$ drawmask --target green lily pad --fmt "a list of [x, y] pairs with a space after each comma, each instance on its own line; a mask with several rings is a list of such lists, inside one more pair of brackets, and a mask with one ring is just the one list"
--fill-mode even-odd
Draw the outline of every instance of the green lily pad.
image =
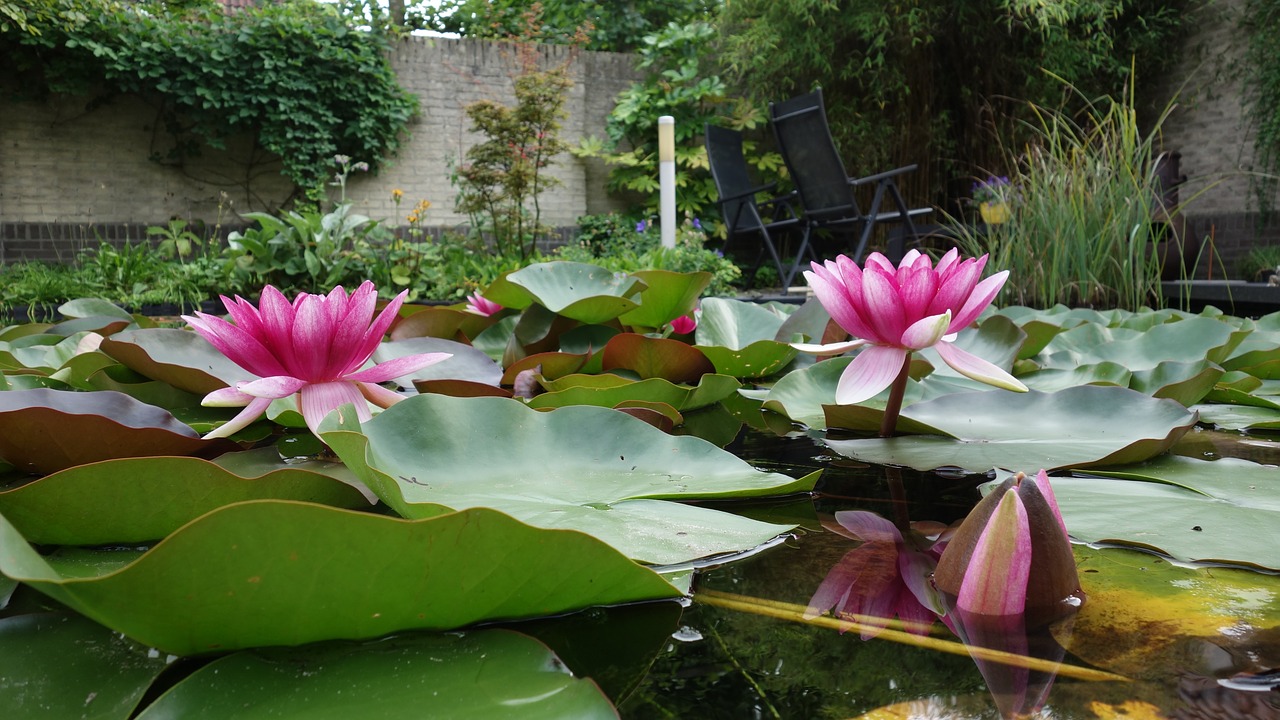
[[238, 447], [225, 440], [204, 440], [190, 427], [176, 420], [168, 411], [141, 403], [126, 395], [110, 391], [84, 392], [33, 389], [0, 393], [0, 456], [23, 472], [44, 474], [87, 463], [117, 458], [159, 455], [191, 455], [214, 456]]
[[685, 273], [662, 270], [647, 270], [633, 273], [646, 287], [641, 293], [639, 307], [621, 316], [619, 320], [625, 326], [652, 329], [660, 328], [678, 317], [684, 316], [694, 311], [699, 297], [712, 279], [711, 273], [703, 271]]
[[1102, 362], [1068, 369], [1062, 368], [1052, 368], [1018, 375], [1018, 379], [1030, 389], [1048, 393], [1084, 385], [1111, 385], [1127, 388], [1132, 380], [1132, 373], [1122, 365], [1110, 362]]
[[1280, 408], [1221, 404], [1196, 405], [1192, 409], [1199, 413], [1201, 421], [1222, 429], [1233, 430], [1280, 430]]
[[[1106, 469], [1111, 478], [1055, 478], [1052, 485], [1071, 536], [1089, 543], [1116, 543], [1158, 551], [1180, 560], [1226, 562], [1273, 570], [1280, 569], [1280, 562], [1275, 549], [1275, 528], [1280, 526], [1280, 487], [1275, 480], [1275, 468], [1233, 459], [1206, 461], [1171, 456], [1135, 469]], [[1135, 480], [1121, 480], [1114, 477], [1142, 478]]]
[[133, 316], [122, 308], [104, 299], [96, 298], [82, 298], [69, 301], [59, 306], [58, 311], [63, 317], [79, 319], [87, 318], [96, 316], [109, 317], [127, 322], [133, 322]]
[[0, 368], [15, 370], [28, 370], [48, 374], [62, 367], [79, 353], [79, 345], [86, 332], [78, 332], [68, 336], [50, 334], [28, 335], [9, 342], [0, 343]]
[[644, 283], [634, 276], [618, 275], [601, 267], [580, 263], [557, 261], [531, 265], [506, 275], [503, 281], [493, 283], [484, 293], [485, 297], [506, 307], [520, 309], [527, 308], [535, 302], [556, 314], [587, 324], [595, 324], [614, 319], [637, 308], [637, 303], [628, 298], [645, 288]]
[[[360, 484], [344, 466], [314, 462], [282, 465], [274, 448], [266, 448], [266, 456], [275, 461], [263, 464], [264, 452], [230, 453], [219, 458], [220, 463], [185, 457], [151, 457], [110, 460], [69, 468], [0, 494], [0, 512], [28, 541], [40, 544], [83, 545], [129, 544], [159, 540], [204, 513], [235, 502], [258, 499], [296, 500], [348, 508], [368, 507], [369, 502], [356, 486]], [[234, 465], [240, 472], [220, 466], [222, 461]]]
[[813, 428], [822, 429], [827, 426], [824, 406], [835, 405], [835, 391], [840, 376], [854, 357], [848, 355], [821, 360], [804, 369], [788, 373], [777, 381], [768, 391], [764, 401], [764, 408], [784, 415], [795, 421]]
[[993, 391], [953, 394], [911, 405], [903, 410], [903, 416], [941, 430], [952, 437], [918, 436], [832, 441], [826, 443], [842, 455], [883, 465], [904, 465], [923, 471], [951, 465], [980, 473], [995, 468], [1025, 471], [1096, 464], [1138, 462], [1164, 452], [1196, 422], [1196, 415], [1172, 400], [1158, 400], [1125, 388], [1082, 386], [1053, 393]]
[[1207, 360], [1189, 362], [1168, 361], [1160, 363], [1150, 369], [1134, 371], [1129, 386], [1136, 391], [1158, 398], [1170, 398], [1189, 408], [1199, 402], [1212, 390], [1225, 371], [1219, 366]]
[[0, 515], [0, 571], [140, 642], [179, 655], [271, 645], [295, 645], [327, 639], [364, 639], [408, 629], [453, 629], [486, 620], [540, 616], [596, 605], [679, 596], [680, 592], [655, 573], [632, 562], [602, 542], [581, 533], [533, 528], [496, 511], [480, 507], [416, 522], [291, 501], [263, 500], [224, 506], [188, 524], [146, 552], [65, 549], [47, 557], [40, 554]]
[[424, 353], [450, 353], [451, 357], [401, 377], [395, 381], [402, 386], [412, 386], [412, 381], [447, 380], [461, 380], [496, 385], [502, 376], [502, 369], [485, 353], [471, 346], [450, 340], [431, 337], [419, 337], [382, 343], [375, 349], [371, 360], [378, 363], [410, 355]]
[[[753, 547], [789, 529], [671, 500], [701, 500], [778, 495], [811, 490], [818, 473], [796, 480], [784, 475], [759, 471], [736, 457], [696, 437], [673, 437], [621, 412], [593, 407], [568, 407], [543, 414], [509, 399], [420, 396], [406, 399], [364, 424], [331, 415], [322, 428], [322, 437], [383, 501], [404, 517], [432, 516], [447, 508], [492, 507], [539, 527], [571, 528], [590, 533], [638, 560], [658, 564], [672, 564]], [[494, 452], [494, 438], [501, 439], [502, 452]], [[464, 435], [453, 431], [460, 426], [469, 429]]]
[[94, 720], [127, 720], [155, 679], [168, 667], [170, 660], [112, 632], [89, 619], [66, 613], [39, 613], [0, 619], [0, 703], [8, 720], [44, 720], [50, 718]]
[[703, 374], [696, 386], [677, 385], [660, 377], [637, 381], [611, 374], [599, 375], [574, 374], [553, 380], [544, 380], [543, 385], [549, 392], [538, 395], [529, 401], [529, 407], [544, 409], [581, 405], [612, 408], [633, 401], [666, 403], [681, 412], [692, 411], [715, 404], [734, 394], [741, 386], [735, 378], [714, 374]]
[[138, 720], [218, 720], [232, 716], [239, 718], [289, 718], [312, 720], [342, 720], [359, 717], [400, 718], [509, 718], [516, 707], [521, 718], [556, 720], [563, 718], [617, 718], [612, 705], [591, 680], [575, 678], [546, 646], [534, 639], [509, 630], [489, 629], [446, 635], [414, 634], [361, 644], [331, 644], [293, 649], [265, 649], [235, 654], [206, 665], [163, 695], [140, 716]]
[[123, 331], [103, 340], [100, 350], [145, 377], [165, 382], [187, 392], [203, 396], [249, 378], [249, 374], [214, 348], [207, 340], [195, 333], [184, 330], [156, 328]]
[[1144, 331], [1121, 328], [1108, 328], [1091, 324], [1072, 329], [1057, 336], [1040, 357], [1046, 367], [1068, 367], [1106, 361], [1115, 362], [1135, 371], [1150, 369], [1163, 362], [1198, 362], [1206, 360], [1221, 364], [1248, 334], [1247, 330], [1238, 329], [1217, 319], [1198, 317], [1156, 325]]

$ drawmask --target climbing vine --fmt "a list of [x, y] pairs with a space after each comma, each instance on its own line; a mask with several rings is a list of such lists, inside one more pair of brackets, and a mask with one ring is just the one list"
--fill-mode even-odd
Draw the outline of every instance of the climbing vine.
[[309, 200], [321, 199], [335, 155], [346, 155], [376, 165], [396, 150], [405, 127], [417, 109], [416, 98], [400, 88], [386, 58], [387, 44], [383, 36], [357, 30], [332, 6], [308, 0], [289, 0], [228, 13], [207, 0], [186, 3], [124, 2], [117, 0], [53, 0], [53, 13], [28, 21], [40, 32], [0, 34], [0, 53], [25, 79], [15, 85], [25, 92], [74, 94], [98, 97], [102, 93], [135, 94], [157, 102], [178, 156], [197, 152], [203, 144], [221, 149], [229, 137], [252, 132], [260, 146], [281, 159], [283, 172]]
[[1280, 179], [1280, 0], [1246, 0], [1242, 22], [1248, 38], [1244, 60], [1239, 67], [1243, 74], [1242, 84], [1247, 117], [1254, 131], [1254, 173], [1251, 177], [1252, 190], [1258, 207], [1265, 217], [1274, 209], [1276, 192]]

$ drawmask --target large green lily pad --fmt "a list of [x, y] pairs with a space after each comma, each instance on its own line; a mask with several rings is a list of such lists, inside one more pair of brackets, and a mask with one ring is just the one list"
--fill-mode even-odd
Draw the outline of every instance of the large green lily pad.
[[82, 617], [67, 613], [38, 613], [0, 619], [0, 704], [7, 720], [46, 720], [50, 718], [90, 720], [127, 720], [143, 697], [146, 690], [168, 666], [169, 660]]
[[654, 329], [660, 328], [676, 318], [687, 315], [695, 309], [698, 298], [713, 278], [711, 273], [703, 271], [685, 273], [662, 270], [647, 270], [633, 273], [646, 287], [641, 293], [639, 307], [621, 316], [619, 320], [624, 326]]
[[710, 406], [732, 395], [741, 385], [735, 378], [716, 374], [703, 374], [695, 387], [678, 385], [661, 378], [636, 381], [610, 374], [600, 375], [572, 374], [554, 380], [544, 379], [542, 384], [548, 391], [529, 400], [529, 406], [540, 409], [564, 407], [572, 405], [588, 405], [613, 408], [631, 402], [663, 403], [683, 412]]
[[1071, 535], [1087, 542], [1113, 542], [1155, 550], [1182, 560], [1230, 562], [1280, 570], [1280, 555], [1276, 554], [1275, 529], [1280, 526], [1280, 480], [1275, 467], [1232, 458], [1208, 461], [1178, 456], [1163, 456], [1138, 465], [1090, 469], [1090, 473], [1112, 476], [1108, 479], [1090, 478], [1054, 478], [1054, 490]]
[[40, 544], [79, 545], [131, 544], [159, 540], [204, 513], [235, 502], [258, 499], [298, 500], [348, 508], [368, 507], [369, 502], [356, 486], [361, 484], [340, 464], [311, 461], [283, 465], [274, 447], [222, 456], [215, 462], [185, 457], [151, 457], [118, 459], [71, 467], [0, 494], [0, 511], [28, 541]]
[[105, 339], [99, 347], [102, 351], [136, 372], [148, 378], [165, 382], [187, 392], [203, 395], [243, 380], [252, 379], [249, 373], [221, 354], [204, 338], [193, 332], [176, 329], [156, 328], [123, 331]]
[[491, 509], [479, 508], [411, 521], [291, 501], [262, 500], [235, 504], [212, 511], [180, 529], [147, 552], [65, 549], [49, 556], [42, 556], [0, 515], [0, 571], [140, 642], [179, 655], [270, 645], [295, 645], [322, 640], [371, 638], [406, 629], [453, 629], [486, 620], [550, 615], [589, 606], [677, 596], [681, 593], [652, 571], [637, 565], [606, 545], [582, 533], [534, 528]]
[[331, 415], [322, 428], [322, 437], [383, 501], [405, 517], [432, 516], [448, 508], [493, 507], [536, 526], [577, 529], [599, 537], [634, 559], [657, 564], [673, 564], [754, 547], [790, 529], [672, 500], [697, 500], [778, 495], [811, 490], [818, 473], [796, 480], [782, 474], [762, 472], [706, 441], [691, 437], [672, 437], [624, 413], [596, 407], [570, 407], [541, 413], [511, 399], [419, 396], [401, 402], [364, 424]]
[[639, 305], [629, 298], [645, 288], [644, 283], [634, 276], [619, 275], [598, 266], [572, 262], [558, 261], [531, 265], [510, 273], [485, 290], [485, 297], [506, 307], [524, 309], [536, 303], [556, 314], [587, 324], [601, 323], [618, 317], [635, 309]]
[[409, 635], [361, 644], [331, 644], [295, 649], [266, 649], [234, 654], [205, 666], [162, 696], [140, 716], [138, 720], [220, 720], [227, 717], [311, 720], [451, 718], [519, 718], [554, 720], [562, 718], [617, 718], [612, 705], [591, 680], [575, 678], [546, 646], [534, 639], [509, 630], [490, 629], [450, 635]]
[[769, 376], [782, 369], [798, 354], [788, 343], [778, 341], [776, 337], [788, 316], [775, 307], [721, 298], [708, 298], [702, 302], [701, 317], [695, 336], [697, 346], [712, 362], [717, 373], [746, 378]]
[[951, 465], [979, 473], [995, 468], [1025, 471], [1096, 464], [1138, 462], [1164, 452], [1196, 422], [1197, 415], [1171, 400], [1159, 400], [1125, 388], [1082, 386], [1051, 393], [994, 391], [952, 394], [911, 405], [903, 410], [903, 416], [945, 432], [951, 437], [922, 436], [826, 441], [837, 452], [863, 461], [889, 465], [906, 465], [923, 471]]

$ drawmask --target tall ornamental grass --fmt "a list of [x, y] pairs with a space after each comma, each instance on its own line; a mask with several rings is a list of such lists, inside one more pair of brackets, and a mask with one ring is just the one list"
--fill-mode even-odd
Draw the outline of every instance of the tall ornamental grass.
[[[1159, 130], [1173, 106], [1167, 105], [1145, 135], [1138, 122], [1132, 89], [1125, 96], [1084, 102], [1084, 110], [1076, 115], [1033, 105], [1032, 139], [1021, 149], [1002, 148], [1010, 169], [1009, 222], [979, 228], [952, 218], [949, 223], [963, 251], [970, 254], [990, 253], [989, 270], [1010, 270], [1011, 282], [1007, 283], [998, 302], [1046, 308], [1059, 303], [1075, 306], [1134, 309], [1160, 301], [1161, 260], [1156, 251], [1152, 215], [1158, 204], [1159, 183], [1152, 171], [1158, 153]], [[1079, 98], [1079, 91], [1067, 85]]]

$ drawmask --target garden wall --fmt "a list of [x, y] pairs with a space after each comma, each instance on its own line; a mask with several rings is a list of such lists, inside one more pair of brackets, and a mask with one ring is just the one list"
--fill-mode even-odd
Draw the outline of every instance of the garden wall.
[[[1260, 215], [1250, 186], [1253, 158], [1252, 132], [1245, 117], [1244, 98], [1239, 65], [1249, 38], [1240, 26], [1244, 0], [1224, 0], [1202, 5], [1192, 23], [1195, 33], [1180, 51], [1180, 65], [1167, 77], [1158, 79], [1160, 100], [1173, 99], [1177, 104], [1163, 127], [1163, 148], [1181, 152], [1181, 171], [1188, 175], [1188, 182], [1180, 190], [1180, 200], [1186, 204], [1187, 235], [1194, 249], [1205, 244], [1205, 257], [1196, 276], [1222, 278], [1224, 272], [1234, 275], [1239, 259], [1252, 247], [1259, 245], [1280, 245], [1280, 222], [1273, 218], [1265, 222]], [[1219, 258], [1210, 270], [1208, 260], [1211, 250]]]
[[[147, 224], [162, 224], [172, 216], [230, 228], [242, 224], [236, 214], [275, 208], [288, 198], [292, 186], [279, 172], [280, 166], [243, 137], [223, 151], [205, 150], [202, 156], [179, 164], [164, 160], [171, 148], [153, 106], [138, 97], [115, 97], [100, 105], [95, 98], [62, 96], [39, 103], [12, 103], [0, 108], [0, 262], [24, 259], [70, 259], [85, 242], [96, 245], [97, 239], [142, 239]], [[518, 71], [512, 47], [489, 41], [414, 37], [401, 41], [390, 59], [402, 85], [421, 100], [420, 114], [410, 127], [411, 137], [378, 176], [353, 176], [347, 191], [361, 213], [399, 225], [420, 199], [432, 202], [426, 221], [428, 226], [453, 227], [467, 220], [453, 212], [455, 190], [449, 181], [449, 163], [478, 140], [469, 131], [463, 107], [482, 98], [512, 103], [512, 76]], [[637, 78], [632, 55], [571, 51], [566, 47], [539, 47], [539, 62], [546, 67], [569, 61], [574, 84], [569, 93], [562, 136], [571, 143], [587, 135], [601, 136], [616, 95]], [[603, 188], [607, 170], [597, 161], [584, 161], [565, 153], [551, 172], [565, 184], [545, 194], [541, 206], [544, 222], [553, 226], [573, 226], [580, 215], [614, 209]], [[396, 187], [404, 192], [398, 211], [390, 194]]]

